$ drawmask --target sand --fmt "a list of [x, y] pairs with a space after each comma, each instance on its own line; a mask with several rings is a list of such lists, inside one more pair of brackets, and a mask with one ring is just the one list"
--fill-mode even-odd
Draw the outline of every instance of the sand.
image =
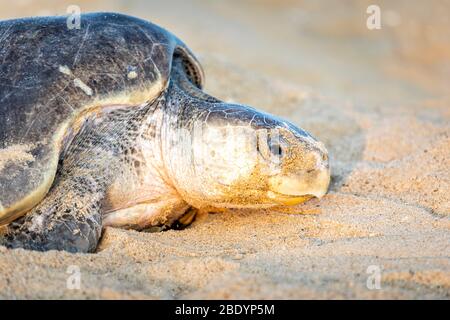
[[[185, 230], [159, 233], [143, 233], [109, 228], [105, 230], [98, 252], [94, 254], [42, 253], [0, 248], [0, 298], [9, 299], [92, 299], [306, 299], [382, 299], [448, 299], [450, 295], [450, 103], [450, 56], [448, 2], [435, 1], [409, 6], [406, 1], [380, 2], [388, 18], [380, 31], [370, 31], [365, 28], [366, 1], [349, 1], [344, 5], [336, 1], [258, 1], [205, 2], [197, 1], [172, 1], [157, 3], [126, 0], [111, 4], [100, 1], [78, 1], [84, 10], [120, 11], [151, 19], [176, 33], [197, 53], [204, 66], [207, 78], [206, 90], [224, 100], [249, 104], [284, 117], [306, 129], [328, 146], [332, 167], [332, 183], [328, 194], [320, 201], [315, 199], [289, 210], [261, 211], [241, 210], [207, 215]], [[64, 2], [41, 1], [38, 7], [33, 1], [21, 1], [17, 5], [7, 4], [0, 18], [66, 12]], [[73, 271], [80, 272], [80, 288], [73, 290]]]

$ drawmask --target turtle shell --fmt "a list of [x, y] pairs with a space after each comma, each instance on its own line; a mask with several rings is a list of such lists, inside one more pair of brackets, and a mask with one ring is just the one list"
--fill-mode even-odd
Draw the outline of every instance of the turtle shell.
[[80, 28], [70, 28], [66, 17], [41, 17], [0, 21], [0, 224], [8, 223], [23, 214], [37, 204], [45, 196], [52, 184], [57, 170], [58, 160], [64, 144], [64, 138], [74, 122], [80, 115], [100, 107], [115, 104], [135, 106], [155, 99], [168, 85], [173, 55], [180, 55], [183, 59], [187, 73], [198, 87], [202, 87], [203, 75], [200, 65], [188, 48], [177, 38], [167, 31], [149, 22], [122, 14], [106, 13], [81, 14]]

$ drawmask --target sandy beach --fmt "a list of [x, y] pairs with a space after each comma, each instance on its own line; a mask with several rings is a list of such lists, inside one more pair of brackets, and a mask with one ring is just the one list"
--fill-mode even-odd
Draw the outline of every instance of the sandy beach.
[[[313, 199], [302, 205], [285, 210], [235, 210], [203, 216], [186, 230], [149, 233], [106, 228], [98, 252], [94, 254], [73, 254], [53, 251], [43, 253], [0, 247], [0, 299], [373, 299], [450, 299], [450, 130], [450, 3], [446, 1], [415, 2], [413, 6], [406, 1], [378, 1], [384, 18], [381, 30], [367, 30], [366, 23], [368, 1], [245, 1], [79, 1], [82, 11], [117, 11], [145, 18], [166, 28], [178, 36], [198, 55], [206, 74], [206, 91], [223, 100], [248, 104], [288, 119], [311, 133], [326, 144], [330, 154], [332, 181], [328, 194], [320, 200]], [[64, 14], [71, 1], [1, 1], [0, 19], [37, 15]], [[80, 272], [81, 288], [73, 290], [67, 285], [74, 267]], [[380, 286], [372, 285], [379, 275]]]

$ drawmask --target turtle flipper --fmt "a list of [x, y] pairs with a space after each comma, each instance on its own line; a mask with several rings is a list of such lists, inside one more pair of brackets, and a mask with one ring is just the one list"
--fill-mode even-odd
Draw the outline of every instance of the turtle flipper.
[[[2, 244], [12, 248], [21, 248], [40, 251], [55, 250], [63, 250], [71, 252], [93, 252], [96, 248], [101, 235], [102, 227], [102, 219], [101, 206], [104, 199], [109, 181], [113, 180], [113, 175], [117, 170], [118, 157], [111, 156], [116, 151], [110, 141], [112, 133], [106, 129], [111, 122], [100, 119], [87, 119], [69, 146], [60, 157], [60, 162], [54, 183], [46, 197], [25, 216], [10, 224], [9, 229]], [[112, 131], [116, 126], [110, 126]]]
[[80, 177], [64, 181], [57, 185], [43, 201], [25, 216], [10, 224], [4, 240], [4, 245], [10, 248], [21, 248], [40, 251], [55, 250], [63, 250], [71, 252], [93, 252], [96, 248], [101, 235], [102, 227], [100, 204], [103, 194], [97, 190], [95, 181], [86, 177]]

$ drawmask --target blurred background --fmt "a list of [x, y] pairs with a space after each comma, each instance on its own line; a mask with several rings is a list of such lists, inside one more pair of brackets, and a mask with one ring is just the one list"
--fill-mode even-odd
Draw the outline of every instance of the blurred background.
[[[82, 12], [101, 11], [116, 11], [147, 19], [170, 30], [183, 40], [201, 58], [205, 54], [223, 57], [234, 64], [254, 72], [288, 80], [312, 88], [321, 94], [368, 105], [392, 105], [416, 102], [432, 104], [449, 97], [450, 79], [450, 1], [441, 0], [419, 1], [314, 0], [230, 0], [226, 1], [196, 0], [143, 1], [139, 0], [73, 0], [69, 1], [53, 0], [0, 0], [0, 18], [5, 19], [40, 15], [65, 15], [68, 5], [78, 5]], [[377, 4], [381, 10], [381, 29], [369, 30], [365, 24], [369, 14], [365, 12], [370, 4]]]

